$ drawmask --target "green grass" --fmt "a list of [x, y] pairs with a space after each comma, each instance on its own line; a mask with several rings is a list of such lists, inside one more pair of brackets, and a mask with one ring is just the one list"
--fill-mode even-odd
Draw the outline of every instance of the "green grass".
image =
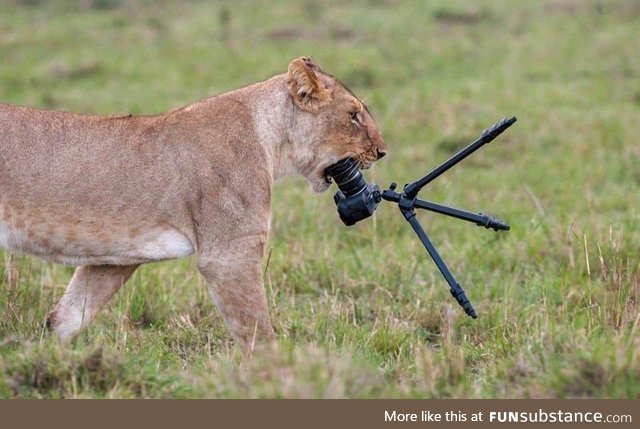
[[520, 121], [502, 137], [436, 182], [423, 197], [473, 210], [486, 211], [510, 222], [512, 230], [499, 234], [424, 212], [419, 218], [475, 305], [480, 317], [474, 321], [464, 316], [448, 293], [446, 284], [397, 209], [384, 204], [373, 219], [346, 230], [337, 218], [330, 193], [311, 196], [303, 179], [288, 179], [276, 185], [269, 261], [264, 277], [279, 346], [246, 359], [236, 350], [192, 260], [153, 264], [139, 270], [89, 330], [68, 347], [62, 347], [42, 333], [41, 322], [63, 292], [73, 270], [19, 254], [3, 253], [0, 292], [0, 397], [414, 397], [418, 398], [479, 397], [640, 397], [640, 55], [640, 4], [636, 1], [454, 1], [408, 2], [389, 0], [277, 2], [136, 1], [122, 0], [44, 2], [16, 0], [0, 4], [0, 100], [4, 102], [98, 114], [155, 113], [284, 72], [290, 59], [308, 53], [365, 99], [380, 125], [392, 152], [367, 177], [383, 186], [411, 181], [475, 138], [481, 130], [503, 116], [516, 115]]

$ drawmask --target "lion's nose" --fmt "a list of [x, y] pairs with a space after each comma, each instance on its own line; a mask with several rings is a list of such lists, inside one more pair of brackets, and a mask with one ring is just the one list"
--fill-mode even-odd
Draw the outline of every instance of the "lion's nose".
[[377, 154], [377, 158], [378, 160], [384, 157], [386, 154], [387, 153], [386, 150], [382, 150], [378, 148], [376, 150]]

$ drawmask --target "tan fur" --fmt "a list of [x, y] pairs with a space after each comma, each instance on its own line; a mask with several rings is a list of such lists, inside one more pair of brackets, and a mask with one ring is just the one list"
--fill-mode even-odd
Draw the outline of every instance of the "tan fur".
[[385, 153], [386, 147], [376, 125], [361, 101], [307, 57], [291, 61], [288, 73], [166, 113], [152, 116], [100, 117], [34, 109], [0, 104], [0, 245], [8, 249], [26, 252], [57, 262], [79, 266], [66, 292], [47, 322], [63, 340], [68, 340], [89, 324], [98, 311], [142, 263], [182, 257], [193, 253], [232, 334], [243, 345], [273, 338], [260, 269], [270, 224], [271, 187], [275, 179], [291, 173], [303, 174], [317, 193], [327, 189], [324, 168], [346, 157], [355, 157], [364, 169]]

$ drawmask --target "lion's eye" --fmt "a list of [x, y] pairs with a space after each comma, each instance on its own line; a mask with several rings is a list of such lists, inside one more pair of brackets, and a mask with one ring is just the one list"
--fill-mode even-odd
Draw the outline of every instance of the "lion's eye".
[[349, 113], [351, 121], [357, 124], [360, 123], [357, 112], [354, 111]]

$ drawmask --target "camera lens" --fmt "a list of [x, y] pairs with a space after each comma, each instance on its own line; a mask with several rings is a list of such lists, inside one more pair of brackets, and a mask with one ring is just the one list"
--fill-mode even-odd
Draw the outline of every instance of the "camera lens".
[[346, 158], [327, 168], [326, 172], [328, 176], [332, 177], [339, 188], [344, 194], [345, 196], [350, 197], [358, 194], [367, 188], [367, 184], [355, 161], [351, 158]]

